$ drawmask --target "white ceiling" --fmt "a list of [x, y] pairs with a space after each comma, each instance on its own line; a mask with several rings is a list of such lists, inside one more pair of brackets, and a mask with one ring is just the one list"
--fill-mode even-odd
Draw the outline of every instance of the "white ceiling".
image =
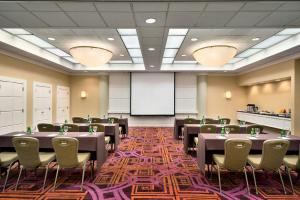
[[[237, 47], [240, 52], [256, 44], [251, 39], [256, 36], [264, 39], [287, 27], [300, 27], [300, 1], [264, 1], [204, 2], [78, 2], [62, 1], [58, 2], [52, 1], [8, 1], [0, 1], [0, 28], [14, 28], [18, 27], [23, 28], [44, 39], [48, 37], [56, 37], [55, 42], [48, 41], [57, 47], [66, 51], [75, 44], [92, 43], [109, 49], [114, 52], [113, 60], [126, 60], [130, 58], [126, 49], [121, 39], [116, 30], [118, 28], [136, 28], [138, 34], [145, 65], [147, 70], [159, 70], [164, 50], [169, 28], [189, 28], [190, 30], [177, 54], [175, 60], [191, 60], [191, 53], [195, 48], [212, 41], [221, 43], [231, 44]], [[149, 24], [145, 23], [145, 19], [152, 17], [158, 20], [153, 24]], [[198, 41], [194, 44], [188, 39], [191, 37], [198, 37]], [[106, 41], [108, 36], [114, 37], [115, 41]], [[155, 51], [148, 51], [149, 46], [155, 48]], [[188, 54], [184, 58], [179, 55]], [[124, 54], [124, 57], [120, 57], [119, 54]], [[149, 65], [154, 65], [154, 68], [150, 68]]]

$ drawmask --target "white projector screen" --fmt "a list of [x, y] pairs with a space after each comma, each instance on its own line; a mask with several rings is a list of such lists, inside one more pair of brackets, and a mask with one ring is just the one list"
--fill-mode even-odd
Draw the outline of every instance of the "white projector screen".
[[131, 73], [131, 90], [130, 113], [132, 115], [154, 115], [175, 116], [175, 77], [174, 73]]

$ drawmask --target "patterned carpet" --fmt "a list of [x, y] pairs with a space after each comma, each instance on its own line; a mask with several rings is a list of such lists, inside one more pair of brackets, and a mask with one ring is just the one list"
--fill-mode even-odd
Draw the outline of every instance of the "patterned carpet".
[[[259, 188], [259, 196], [255, 195], [252, 176], [249, 172], [248, 176], [252, 194], [248, 195], [244, 180], [243, 174], [230, 174], [225, 172], [221, 174], [224, 193], [220, 194], [218, 190], [218, 181], [215, 173], [212, 180], [208, 179], [199, 173], [196, 163], [195, 158], [184, 154], [182, 150], [182, 143], [173, 139], [173, 128], [132, 128], [128, 138], [123, 140], [117, 152], [110, 155], [108, 160], [97, 175], [95, 179], [91, 180], [88, 172], [86, 181], [84, 185], [85, 192], [79, 192], [81, 173], [79, 170], [74, 172], [64, 171], [60, 176], [58, 188], [54, 193], [52, 189], [54, 179], [55, 168], [51, 169], [46, 190], [41, 192], [42, 178], [43, 180], [44, 170], [38, 170], [37, 177], [31, 173], [27, 173], [26, 178], [22, 177], [18, 191], [14, 191], [14, 184], [16, 179], [17, 173], [16, 169], [12, 171], [13, 178], [9, 178], [9, 184], [5, 192], [0, 194], [0, 199], [75, 199], [107, 199], [112, 200], [131, 199], [136, 200], [145, 199], [168, 200], [231, 199], [300, 199], [300, 187], [299, 182], [295, 187], [297, 195], [292, 195], [286, 175], [284, 178], [288, 195], [283, 195], [283, 193], [279, 179], [278, 174], [267, 174], [257, 173]], [[1, 185], [3, 182], [3, 178], [1, 178]]]

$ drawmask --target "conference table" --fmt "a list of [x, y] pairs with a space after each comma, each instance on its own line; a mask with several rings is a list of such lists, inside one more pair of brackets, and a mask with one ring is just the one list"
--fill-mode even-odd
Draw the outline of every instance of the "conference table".
[[79, 140], [79, 144], [78, 151], [81, 152], [91, 152], [93, 161], [95, 159], [97, 164], [96, 166], [98, 172], [105, 161], [106, 161], [108, 152], [107, 153], [104, 137], [104, 132], [98, 132], [91, 134], [87, 132], [68, 132], [62, 135], [58, 132], [33, 132], [32, 134], [28, 134], [25, 132], [12, 132], [0, 136], [0, 147], [1, 151], [15, 151], [12, 142], [12, 138], [21, 136], [32, 137], [39, 139], [39, 146], [42, 151], [53, 151], [52, 138], [62, 136], [71, 137], [77, 138]]
[[[117, 123], [98, 123], [105, 126], [105, 131], [104, 129], [105, 136], [110, 136], [114, 145], [114, 150], [117, 150], [120, 142], [119, 129], [119, 124]], [[88, 132], [89, 130], [89, 123], [73, 123], [79, 126], [79, 132]], [[54, 126], [55, 131], [57, 131], [58, 132], [63, 124], [59, 123], [55, 123]]]
[[[188, 149], [194, 145], [194, 137], [197, 137], [200, 132], [200, 127], [204, 125], [196, 124], [185, 124], [184, 127], [184, 140], [183, 144], [184, 146], [183, 148], [185, 153], [188, 154]], [[242, 133], [246, 133], [246, 129], [248, 125], [239, 125], [241, 134]], [[217, 133], [220, 133], [223, 126], [225, 125], [217, 124], [212, 124], [215, 125], [217, 128]], [[226, 126], [229, 125], [228, 123]]]
[[[205, 174], [205, 164], [211, 164], [212, 158], [212, 154], [216, 153], [220, 154], [224, 154], [224, 144], [225, 140], [233, 138], [239, 139], [244, 138], [250, 139], [252, 141], [252, 145], [250, 153], [261, 153], [262, 147], [265, 140], [273, 139], [277, 139], [281, 138], [280, 135], [276, 134], [269, 133], [261, 134], [257, 137], [250, 137], [250, 134], [241, 133], [239, 134], [230, 134], [226, 137], [223, 137], [219, 134], [205, 133], [203, 134], [199, 133], [198, 136], [199, 139], [197, 149], [197, 163], [200, 170]], [[290, 136], [287, 138], [283, 138], [281, 139], [286, 139], [290, 141], [289, 149], [288, 150], [288, 154], [294, 153], [298, 155], [300, 141], [300, 137], [294, 136]]]
[[[179, 137], [181, 130], [184, 125], [184, 119], [182, 118], [175, 118], [174, 125], [174, 137], [175, 139], [179, 139]], [[199, 125], [200, 124], [200, 120], [196, 120], [195, 123], [196, 121]]]
[[[121, 128], [122, 126], [122, 129], [127, 136], [128, 134], [128, 118], [118, 118], [119, 122], [120, 123], [118, 123]], [[99, 122], [102, 123], [109, 123], [109, 119], [107, 118], [100, 118]]]

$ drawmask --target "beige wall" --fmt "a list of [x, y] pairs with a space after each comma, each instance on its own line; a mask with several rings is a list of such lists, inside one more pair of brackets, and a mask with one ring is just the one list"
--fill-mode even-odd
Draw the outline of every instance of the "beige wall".
[[288, 78], [292, 76], [294, 69], [294, 60], [290, 60], [288, 61], [287, 61], [272, 65], [262, 69], [257, 70], [243, 74], [238, 77], [238, 84], [244, 86], [256, 84], [263, 82], [269, 82], [278, 79]]
[[70, 86], [69, 77], [68, 75], [44, 68], [44, 67], [20, 60], [6, 55], [0, 54], [0, 76], [5, 76], [20, 79], [27, 80], [27, 126], [32, 126], [32, 115], [33, 105], [32, 101], [33, 93], [33, 81], [42, 82], [52, 84], [52, 104], [53, 108], [52, 115], [54, 123], [56, 119], [56, 89], [57, 85]]
[[284, 80], [284, 81], [261, 84], [246, 87], [247, 95], [247, 103], [251, 103], [256, 104], [259, 108], [261, 110], [265, 110], [278, 113], [282, 109], [287, 109], [285, 110], [291, 109], [291, 81], [289, 80]]
[[[100, 111], [99, 110], [99, 99], [100, 95], [99, 91], [99, 77], [97, 76], [72, 76], [71, 79], [71, 117], [78, 116], [87, 117], [87, 115], [94, 116], [99, 116]], [[86, 91], [87, 94], [87, 98], [82, 99], [80, 96], [81, 91]]]
[[[215, 118], [219, 115], [222, 117], [227, 117], [231, 119], [233, 123], [236, 123], [236, 111], [241, 109], [245, 109], [246, 105], [246, 93], [245, 89], [237, 84], [237, 78], [234, 76], [207, 76], [207, 105], [206, 110], [207, 116]], [[226, 91], [231, 91], [232, 95], [231, 100], [225, 99], [224, 95]]]

